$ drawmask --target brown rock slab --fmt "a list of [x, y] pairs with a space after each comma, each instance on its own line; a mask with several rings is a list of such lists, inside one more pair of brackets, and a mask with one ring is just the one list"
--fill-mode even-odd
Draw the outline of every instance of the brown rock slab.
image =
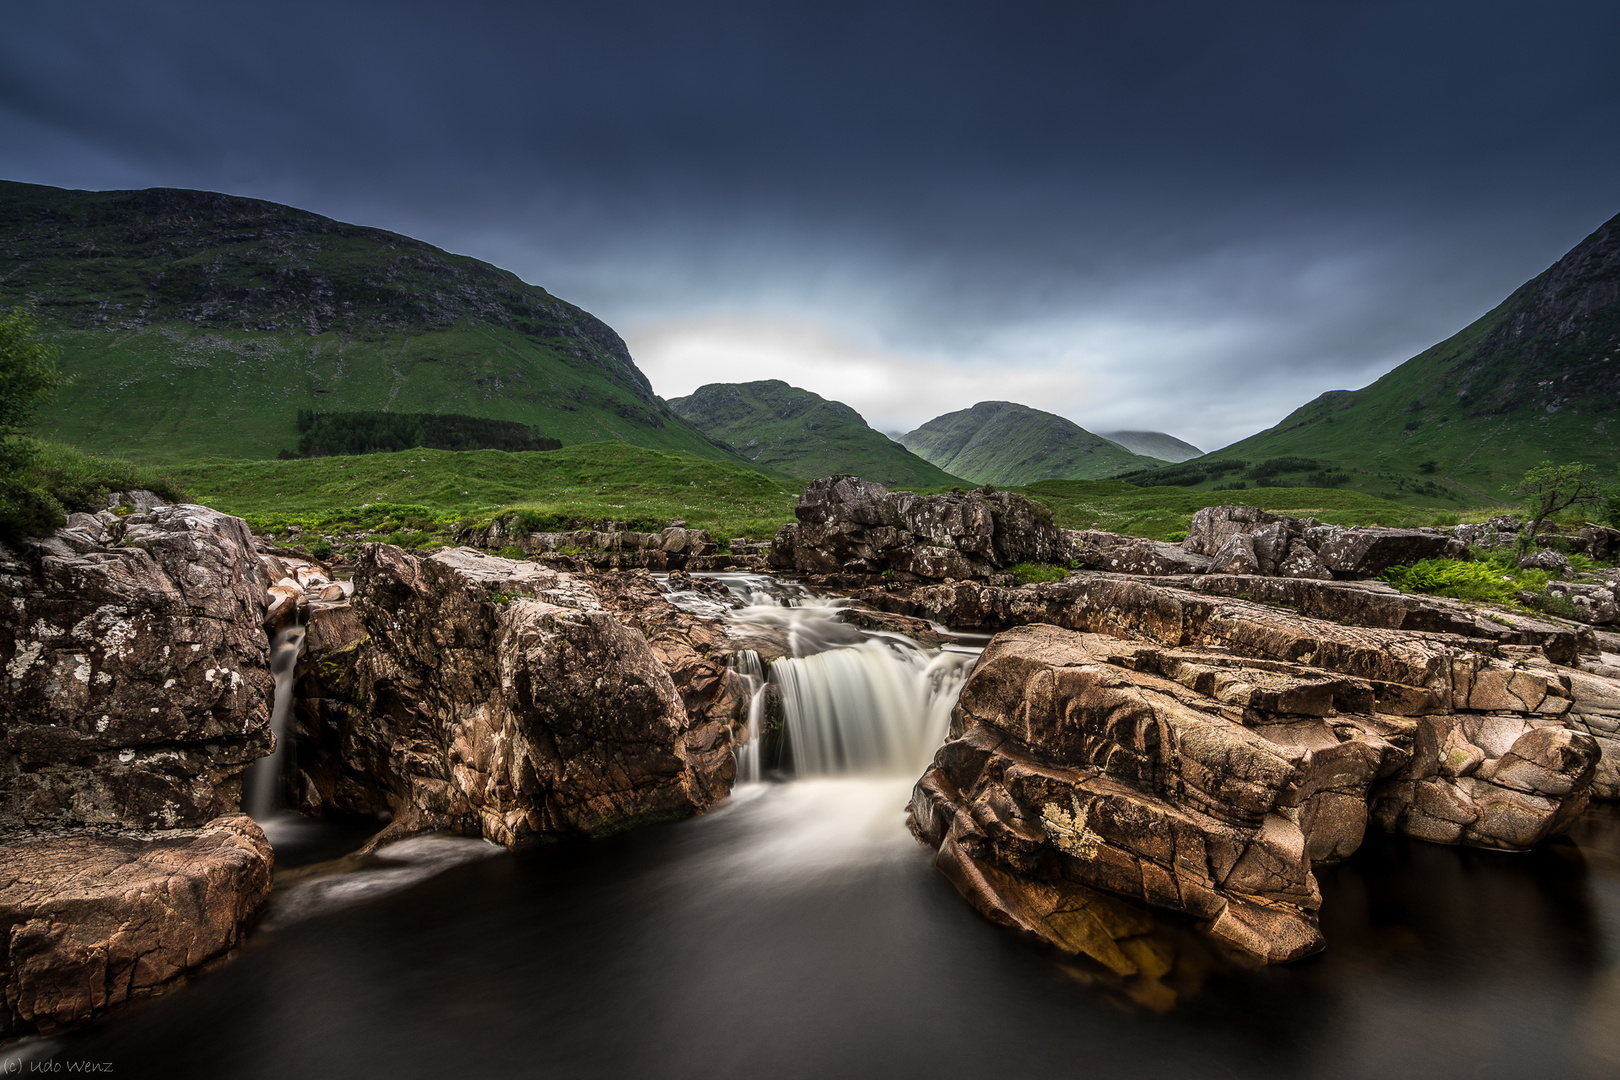
[[196, 829], [128, 835], [81, 832], [49, 836], [10, 836], [0, 846], [0, 922], [7, 942], [0, 970], [5, 1005], [3, 1033], [52, 1032], [83, 1024], [99, 1012], [135, 997], [152, 994], [237, 946], [270, 892], [273, 854], [261, 830], [245, 815], [218, 818]]

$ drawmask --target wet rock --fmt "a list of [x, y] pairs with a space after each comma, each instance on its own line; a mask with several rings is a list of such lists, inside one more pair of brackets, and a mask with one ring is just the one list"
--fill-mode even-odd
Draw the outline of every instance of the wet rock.
[[392, 812], [390, 835], [443, 827], [510, 845], [605, 833], [637, 823], [699, 812], [727, 792], [735, 768], [729, 744], [745, 705], [726, 674], [723, 632], [667, 604], [647, 574], [586, 576], [456, 548], [423, 559], [387, 545], [364, 546], [356, 566], [354, 598], [328, 614], [313, 613], [300, 688], [299, 788], [307, 811]]
[[270, 750], [268, 644], [264, 629], [267, 581], [244, 521], [191, 505], [138, 507], [149, 501], [136, 492], [134, 514], [97, 516], [96, 530], [70, 527], [14, 550], [0, 548], [0, 718], [5, 740], [0, 752], [0, 823], [39, 826], [113, 825], [134, 828], [191, 827], [240, 808], [241, 771]]
[[1571, 700], [1571, 710], [1563, 718], [1567, 727], [1591, 736], [1599, 746], [1600, 754], [1592, 784], [1592, 793], [1595, 798], [1620, 800], [1620, 669], [1600, 663], [1591, 665], [1600, 671], [1562, 671], [1561, 675], [1567, 682]]
[[[1397, 717], [1440, 716], [1464, 711], [1518, 713], [1583, 735], [1599, 736], [1608, 722], [1608, 706], [1595, 680], [1581, 683], [1587, 704], [1580, 705], [1574, 688], [1580, 679], [1605, 680], [1606, 665], [1592, 665], [1602, 671], [1576, 669], [1581, 654], [1598, 652], [1593, 633], [1523, 617], [1481, 616], [1459, 602], [1403, 595], [1379, 583], [1327, 582], [1213, 575], [1164, 582], [1079, 571], [1062, 582], [1000, 588], [969, 582], [859, 591], [855, 595], [865, 605], [964, 628], [993, 630], [1039, 622], [1085, 632], [1170, 646], [1221, 648], [1247, 658], [1309, 664], [1366, 681], [1375, 695], [1368, 711]], [[1618, 760], [1612, 743], [1601, 738], [1590, 749], [1599, 755], [1593, 793], [1612, 798], [1609, 778]], [[1510, 838], [1458, 840], [1487, 846], [1510, 846]], [[1443, 745], [1450, 729], [1433, 732], [1436, 746]], [[1509, 751], [1507, 744], [1483, 756], [1496, 759]]]
[[50, 1033], [84, 1023], [98, 1011], [151, 994], [236, 947], [270, 892], [273, 854], [261, 830], [246, 816], [227, 816], [194, 829], [127, 835], [80, 832], [49, 836], [9, 836], [0, 847], [0, 926], [6, 945], [0, 964], [0, 985], [4, 991], [3, 1034]]

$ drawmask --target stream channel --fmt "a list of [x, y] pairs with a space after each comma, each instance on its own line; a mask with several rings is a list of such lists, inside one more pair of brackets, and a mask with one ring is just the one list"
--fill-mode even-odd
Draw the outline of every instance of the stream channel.
[[759, 740], [743, 750], [736, 793], [705, 815], [584, 844], [512, 854], [475, 840], [419, 836], [363, 861], [342, 858], [378, 826], [275, 817], [266, 823], [277, 850], [278, 889], [260, 927], [236, 957], [162, 997], [139, 1003], [73, 1035], [21, 1043], [0, 1066], [20, 1073], [104, 1061], [120, 1076], [209, 1077], [1046, 1077], [1620, 1077], [1620, 816], [1611, 804], [1589, 812], [1572, 835], [1521, 856], [1433, 845], [1372, 832], [1353, 859], [1319, 870], [1326, 952], [1283, 968], [1242, 969], [1218, 959], [1182, 919], [1153, 913], [1163, 970], [1122, 980], [1092, 962], [1061, 957], [981, 918], [954, 890], [903, 826], [911, 786], [944, 736], [954, 698], [982, 639], [931, 649], [836, 622], [835, 603], [738, 575], [716, 575], [744, 606], [732, 608], [700, 590], [673, 596], [681, 605], [719, 613], [797, 658], [764, 666], [741, 659], [739, 673], [780, 687], [786, 751]]

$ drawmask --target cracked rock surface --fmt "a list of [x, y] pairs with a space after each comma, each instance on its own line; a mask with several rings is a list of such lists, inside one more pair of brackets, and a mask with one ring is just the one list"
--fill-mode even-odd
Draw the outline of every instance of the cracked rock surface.
[[156, 505], [121, 516], [111, 511], [74, 517], [80, 522], [16, 550], [0, 547], [0, 723], [0, 825], [165, 828], [195, 826], [240, 808], [241, 771], [270, 750], [269, 718], [272, 686], [264, 624], [266, 594], [251, 536], [244, 521], [195, 505]]

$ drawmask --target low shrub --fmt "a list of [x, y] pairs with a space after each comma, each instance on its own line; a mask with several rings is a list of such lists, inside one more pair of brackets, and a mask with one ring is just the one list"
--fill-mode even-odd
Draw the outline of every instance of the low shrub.
[[26, 437], [12, 437], [0, 444], [0, 538], [11, 540], [48, 533], [64, 524], [66, 512], [91, 512], [105, 507], [108, 496], [114, 492], [145, 489], [175, 503], [185, 499], [186, 491], [163, 474], [122, 460], [97, 457], [64, 446]]
[[1472, 601], [1514, 604], [1519, 585], [1501, 567], [1491, 562], [1465, 562], [1447, 559], [1424, 559], [1410, 567], [1394, 566], [1385, 571], [1379, 578], [1404, 591], [1434, 594]]
[[1051, 564], [1030, 562], [1018, 562], [1007, 571], [1014, 575], [1019, 584], [1025, 584], [1041, 582], [1061, 581], [1067, 577], [1068, 573], [1066, 569]]
[[1437, 558], [1422, 560], [1409, 567], [1395, 566], [1388, 569], [1379, 578], [1405, 591], [1440, 595], [1473, 602], [1482, 602], [1518, 606], [1517, 593], [1524, 590], [1541, 591], [1552, 576], [1548, 571], [1519, 569], [1515, 555], [1502, 551], [1483, 552], [1478, 560], [1470, 561]]

